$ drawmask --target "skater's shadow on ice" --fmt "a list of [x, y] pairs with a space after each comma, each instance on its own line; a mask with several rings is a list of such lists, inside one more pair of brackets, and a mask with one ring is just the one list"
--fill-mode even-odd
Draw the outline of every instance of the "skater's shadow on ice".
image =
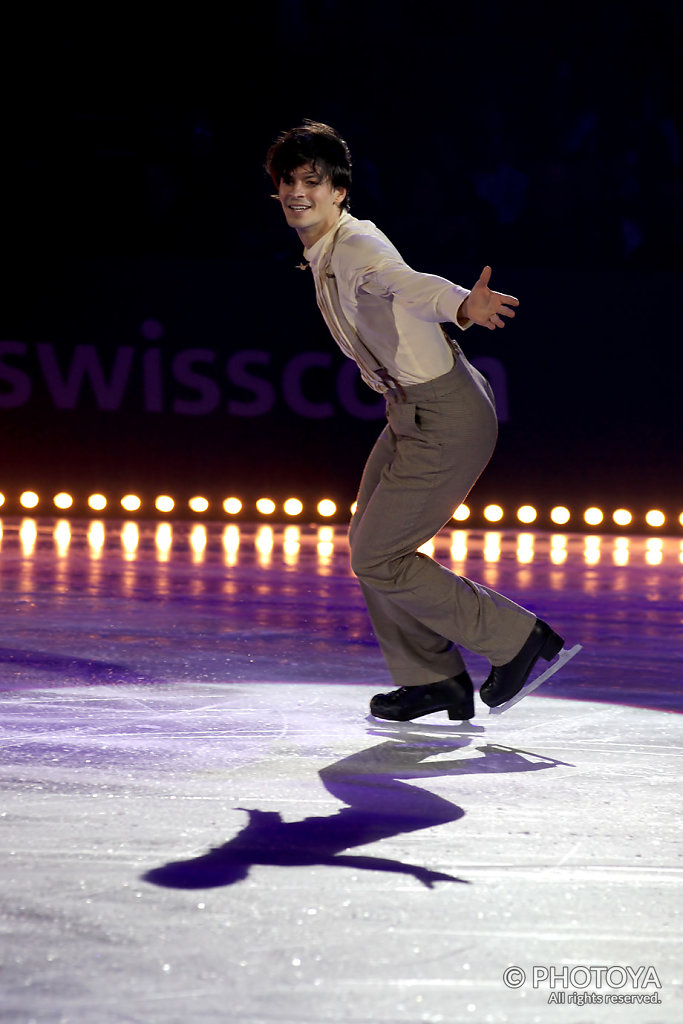
[[241, 808], [250, 816], [245, 828], [227, 842], [198, 857], [168, 863], [144, 873], [142, 880], [168, 888], [199, 889], [225, 886], [244, 881], [253, 865], [288, 867], [323, 865], [399, 873], [413, 876], [430, 889], [437, 881], [463, 882], [455, 876], [414, 864], [365, 854], [353, 855], [345, 851], [411, 832], [457, 821], [466, 813], [449, 800], [403, 781], [465, 774], [534, 771], [555, 767], [563, 762], [512, 748], [487, 743], [462, 753], [481, 735], [473, 730], [443, 737], [399, 729], [379, 734], [390, 738], [325, 767], [318, 773], [326, 791], [346, 805], [330, 815], [309, 817], [293, 822], [283, 821], [280, 812]]
[[146, 676], [124, 665], [50, 652], [37, 651], [0, 647], [0, 664], [8, 665], [10, 674], [4, 673], [7, 677], [3, 682], [10, 684], [4, 688], [15, 689], [27, 689], [37, 685], [45, 686], [47, 681], [39, 674], [44, 673], [51, 675], [47, 685], [77, 685], [82, 682], [101, 685], [109, 685], [117, 683], [131, 684], [158, 683], [160, 679]]

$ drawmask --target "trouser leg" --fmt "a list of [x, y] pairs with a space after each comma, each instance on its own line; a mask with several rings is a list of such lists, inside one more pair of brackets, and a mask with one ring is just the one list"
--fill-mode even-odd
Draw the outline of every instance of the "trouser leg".
[[362, 585], [375, 631], [395, 682], [401, 685], [420, 685], [461, 672], [462, 660], [453, 645], [457, 644], [489, 658], [493, 664], [502, 664], [514, 657], [530, 634], [536, 616], [511, 600], [482, 585], [457, 575], [417, 550], [446, 524], [471, 488], [490, 457], [496, 438], [495, 412], [479, 375], [463, 359], [456, 371], [430, 390], [421, 386], [406, 390], [419, 400], [389, 406], [389, 423], [372, 452], [360, 487], [358, 508], [350, 534], [352, 566]]
[[[399, 685], [424, 684], [459, 675], [466, 667], [459, 649], [453, 642], [436, 632], [393, 601], [390, 594], [371, 588], [359, 579], [371, 623], [384, 658], [393, 680]], [[367, 460], [359, 489], [355, 513], [350, 526], [349, 541], [353, 550], [355, 533], [363, 518], [364, 512], [386, 469], [394, 459], [396, 452], [396, 437], [390, 426], [385, 426]]]

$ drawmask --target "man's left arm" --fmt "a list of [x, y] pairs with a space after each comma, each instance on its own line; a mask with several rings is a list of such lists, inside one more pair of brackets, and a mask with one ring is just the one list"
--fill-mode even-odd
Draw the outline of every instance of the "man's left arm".
[[374, 238], [356, 238], [338, 249], [339, 270], [353, 293], [360, 290], [383, 297], [391, 297], [415, 317], [430, 322], [451, 322], [464, 329], [476, 323], [491, 329], [505, 326], [502, 317], [515, 317], [511, 307], [519, 304], [515, 297], [492, 291], [488, 286], [491, 275], [491, 267], [485, 267], [479, 279], [471, 291], [440, 277], [414, 271], [393, 251]]
[[338, 245], [335, 254], [336, 273], [343, 282], [345, 289], [351, 294], [365, 293], [392, 300], [418, 319], [430, 322], [456, 322], [461, 306], [469, 294], [469, 290], [438, 276], [417, 272], [407, 265], [389, 243], [374, 237], [356, 236], [345, 240], [343, 245]]

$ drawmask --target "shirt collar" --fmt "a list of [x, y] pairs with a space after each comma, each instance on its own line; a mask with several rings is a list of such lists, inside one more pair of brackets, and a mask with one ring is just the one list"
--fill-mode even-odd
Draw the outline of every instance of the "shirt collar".
[[312, 246], [304, 249], [304, 258], [314, 268], [322, 257], [332, 245], [337, 232], [342, 224], [351, 217], [347, 211], [342, 210], [340, 216], [339, 221], [331, 228]]

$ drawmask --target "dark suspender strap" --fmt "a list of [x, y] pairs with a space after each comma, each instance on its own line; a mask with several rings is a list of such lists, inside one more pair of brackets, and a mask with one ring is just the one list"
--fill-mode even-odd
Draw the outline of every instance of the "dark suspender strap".
[[388, 371], [386, 367], [380, 366], [375, 371], [377, 375], [387, 388], [387, 392], [395, 402], [407, 402], [407, 397], [404, 388]]

